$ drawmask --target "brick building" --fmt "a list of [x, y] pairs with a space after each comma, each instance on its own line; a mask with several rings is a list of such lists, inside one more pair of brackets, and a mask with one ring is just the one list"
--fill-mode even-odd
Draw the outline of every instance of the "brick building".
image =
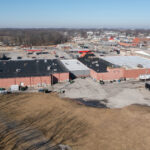
[[116, 80], [121, 78], [122, 76], [123, 78], [124, 73], [124, 69], [117, 65], [115, 65], [103, 59], [98, 58], [93, 54], [86, 54], [88, 55], [83, 56], [85, 57], [79, 58], [79, 62], [80, 61], [84, 64], [90, 68], [90, 75], [93, 79], [100, 80], [113, 80], [117, 79]]
[[109, 57], [104, 57], [103, 59], [110, 62], [114, 64], [118, 64], [120, 67], [124, 68], [124, 77], [128, 79], [138, 79], [140, 75], [143, 75], [150, 74], [150, 59], [144, 58], [145, 57], [135, 56], [107, 56]]
[[69, 73], [65, 67], [63, 66], [59, 60], [53, 59], [55, 60], [35, 60], [7, 61], [0, 61], [0, 87], [7, 88], [8, 88], [12, 85], [23, 85], [31, 87], [34, 86], [46, 86], [59, 82], [64, 82], [69, 80]]
[[88, 54], [81, 58], [79, 58], [80, 61], [91, 69], [90, 74], [90, 75], [93, 79], [100, 80], [117, 80], [122, 78], [131, 79], [138, 79], [141, 75], [145, 75], [150, 74], [150, 60], [142, 57], [136, 56], [112, 56], [108, 57], [98, 58], [93, 54]]

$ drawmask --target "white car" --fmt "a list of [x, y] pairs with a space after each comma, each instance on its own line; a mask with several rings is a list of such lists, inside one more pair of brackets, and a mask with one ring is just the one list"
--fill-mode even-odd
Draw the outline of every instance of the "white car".
[[0, 94], [7, 94], [7, 90], [0, 90]]

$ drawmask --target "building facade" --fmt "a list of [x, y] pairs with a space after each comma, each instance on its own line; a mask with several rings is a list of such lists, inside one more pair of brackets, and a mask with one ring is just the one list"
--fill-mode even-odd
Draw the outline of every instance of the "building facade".
[[65, 67], [57, 60], [26, 60], [22, 61], [0, 61], [0, 87], [7, 88], [8, 88], [12, 85], [22, 85], [31, 87], [38, 86], [46, 86], [59, 82], [64, 82], [69, 80], [69, 73]]
[[113, 56], [100, 58], [96, 58], [93, 54], [88, 54], [81, 58], [79, 58], [80, 61], [91, 69], [90, 72], [90, 76], [94, 79], [99, 81], [100, 80], [118, 80], [122, 78], [129, 79], [140, 79], [138, 78], [142, 75], [146, 75], [150, 74], [150, 60], [148, 59], [136, 56]]

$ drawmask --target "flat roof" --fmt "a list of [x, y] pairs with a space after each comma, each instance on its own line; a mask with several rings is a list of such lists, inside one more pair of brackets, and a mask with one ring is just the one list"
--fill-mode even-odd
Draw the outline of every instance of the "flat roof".
[[147, 53], [143, 51], [135, 51], [135, 53], [147, 56], [150, 56], [150, 54]]
[[95, 71], [95, 72], [99, 73], [108, 72], [107, 69], [108, 67], [117, 68], [121, 66], [115, 65], [114, 64], [107, 61], [103, 59], [99, 58], [98, 58], [93, 54], [87, 54], [83, 57], [77, 59], [82, 62], [84, 64]]
[[66, 68], [71, 71], [82, 70], [91, 70], [82, 63], [76, 59], [71, 59], [69, 60], [61, 60], [61, 61]]
[[21, 77], [26, 77], [43, 76], [50, 76], [51, 74], [58, 73], [64, 73], [69, 71], [64, 67], [60, 61], [56, 59], [50, 60], [51, 59], [46, 60], [42, 59], [44, 60], [23, 60], [11, 61], [13, 60], [7, 61], [0, 61], [0, 78], [4, 78]]
[[101, 58], [107, 61], [117, 65], [122, 66], [129, 68], [139, 68], [138, 65], [142, 65], [144, 69], [145, 68], [150, 68], [150, 59], [145, 58], [138, 56], [105, 56], [107, 57], [103, 57]]

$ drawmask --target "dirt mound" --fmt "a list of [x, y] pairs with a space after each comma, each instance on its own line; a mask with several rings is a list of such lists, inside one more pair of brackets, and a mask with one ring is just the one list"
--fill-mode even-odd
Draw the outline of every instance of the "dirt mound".
[[43, 150], [52, 148], [56, 147], [61, 144], [67, 144], [71, 146], [73, 145], [75, 146], [82, 142], [78, 141], [86, 136], [86, 127], [87, 127], [86, 123], [76, 116], [76, 114], [72, 113], [71, 109], [66, 109], [70, 106], [64, 103], [66, 102], [60, 100], [56, 95], [31, 94], [26, 94], [24, 95], [8, 95], [0, 97], [0, 110], [1, 108], [0, 115], [0, 144], [1, 148], [7, 150], [12, 149], [16, 150], [25, 149], [31, 150], [35, 149], [43, 149]]
[[71, 146], [75, 150], [119, 150], [127, 150], [131, 149], [138, 150], [149, 150], [150, 144], [150, 107], [134, 105], [122, 109], [92, 108], [88, 107], [78, 104], [73, 101], [66, 99], [61, 99], [55, 94], [19, 94], [17, 95], [10, 95], [0, 96], [0, 143], [1, 149], [23, 149], [22, 146], [26, 149], [45, 149], [59, 144], [63, 144]]

